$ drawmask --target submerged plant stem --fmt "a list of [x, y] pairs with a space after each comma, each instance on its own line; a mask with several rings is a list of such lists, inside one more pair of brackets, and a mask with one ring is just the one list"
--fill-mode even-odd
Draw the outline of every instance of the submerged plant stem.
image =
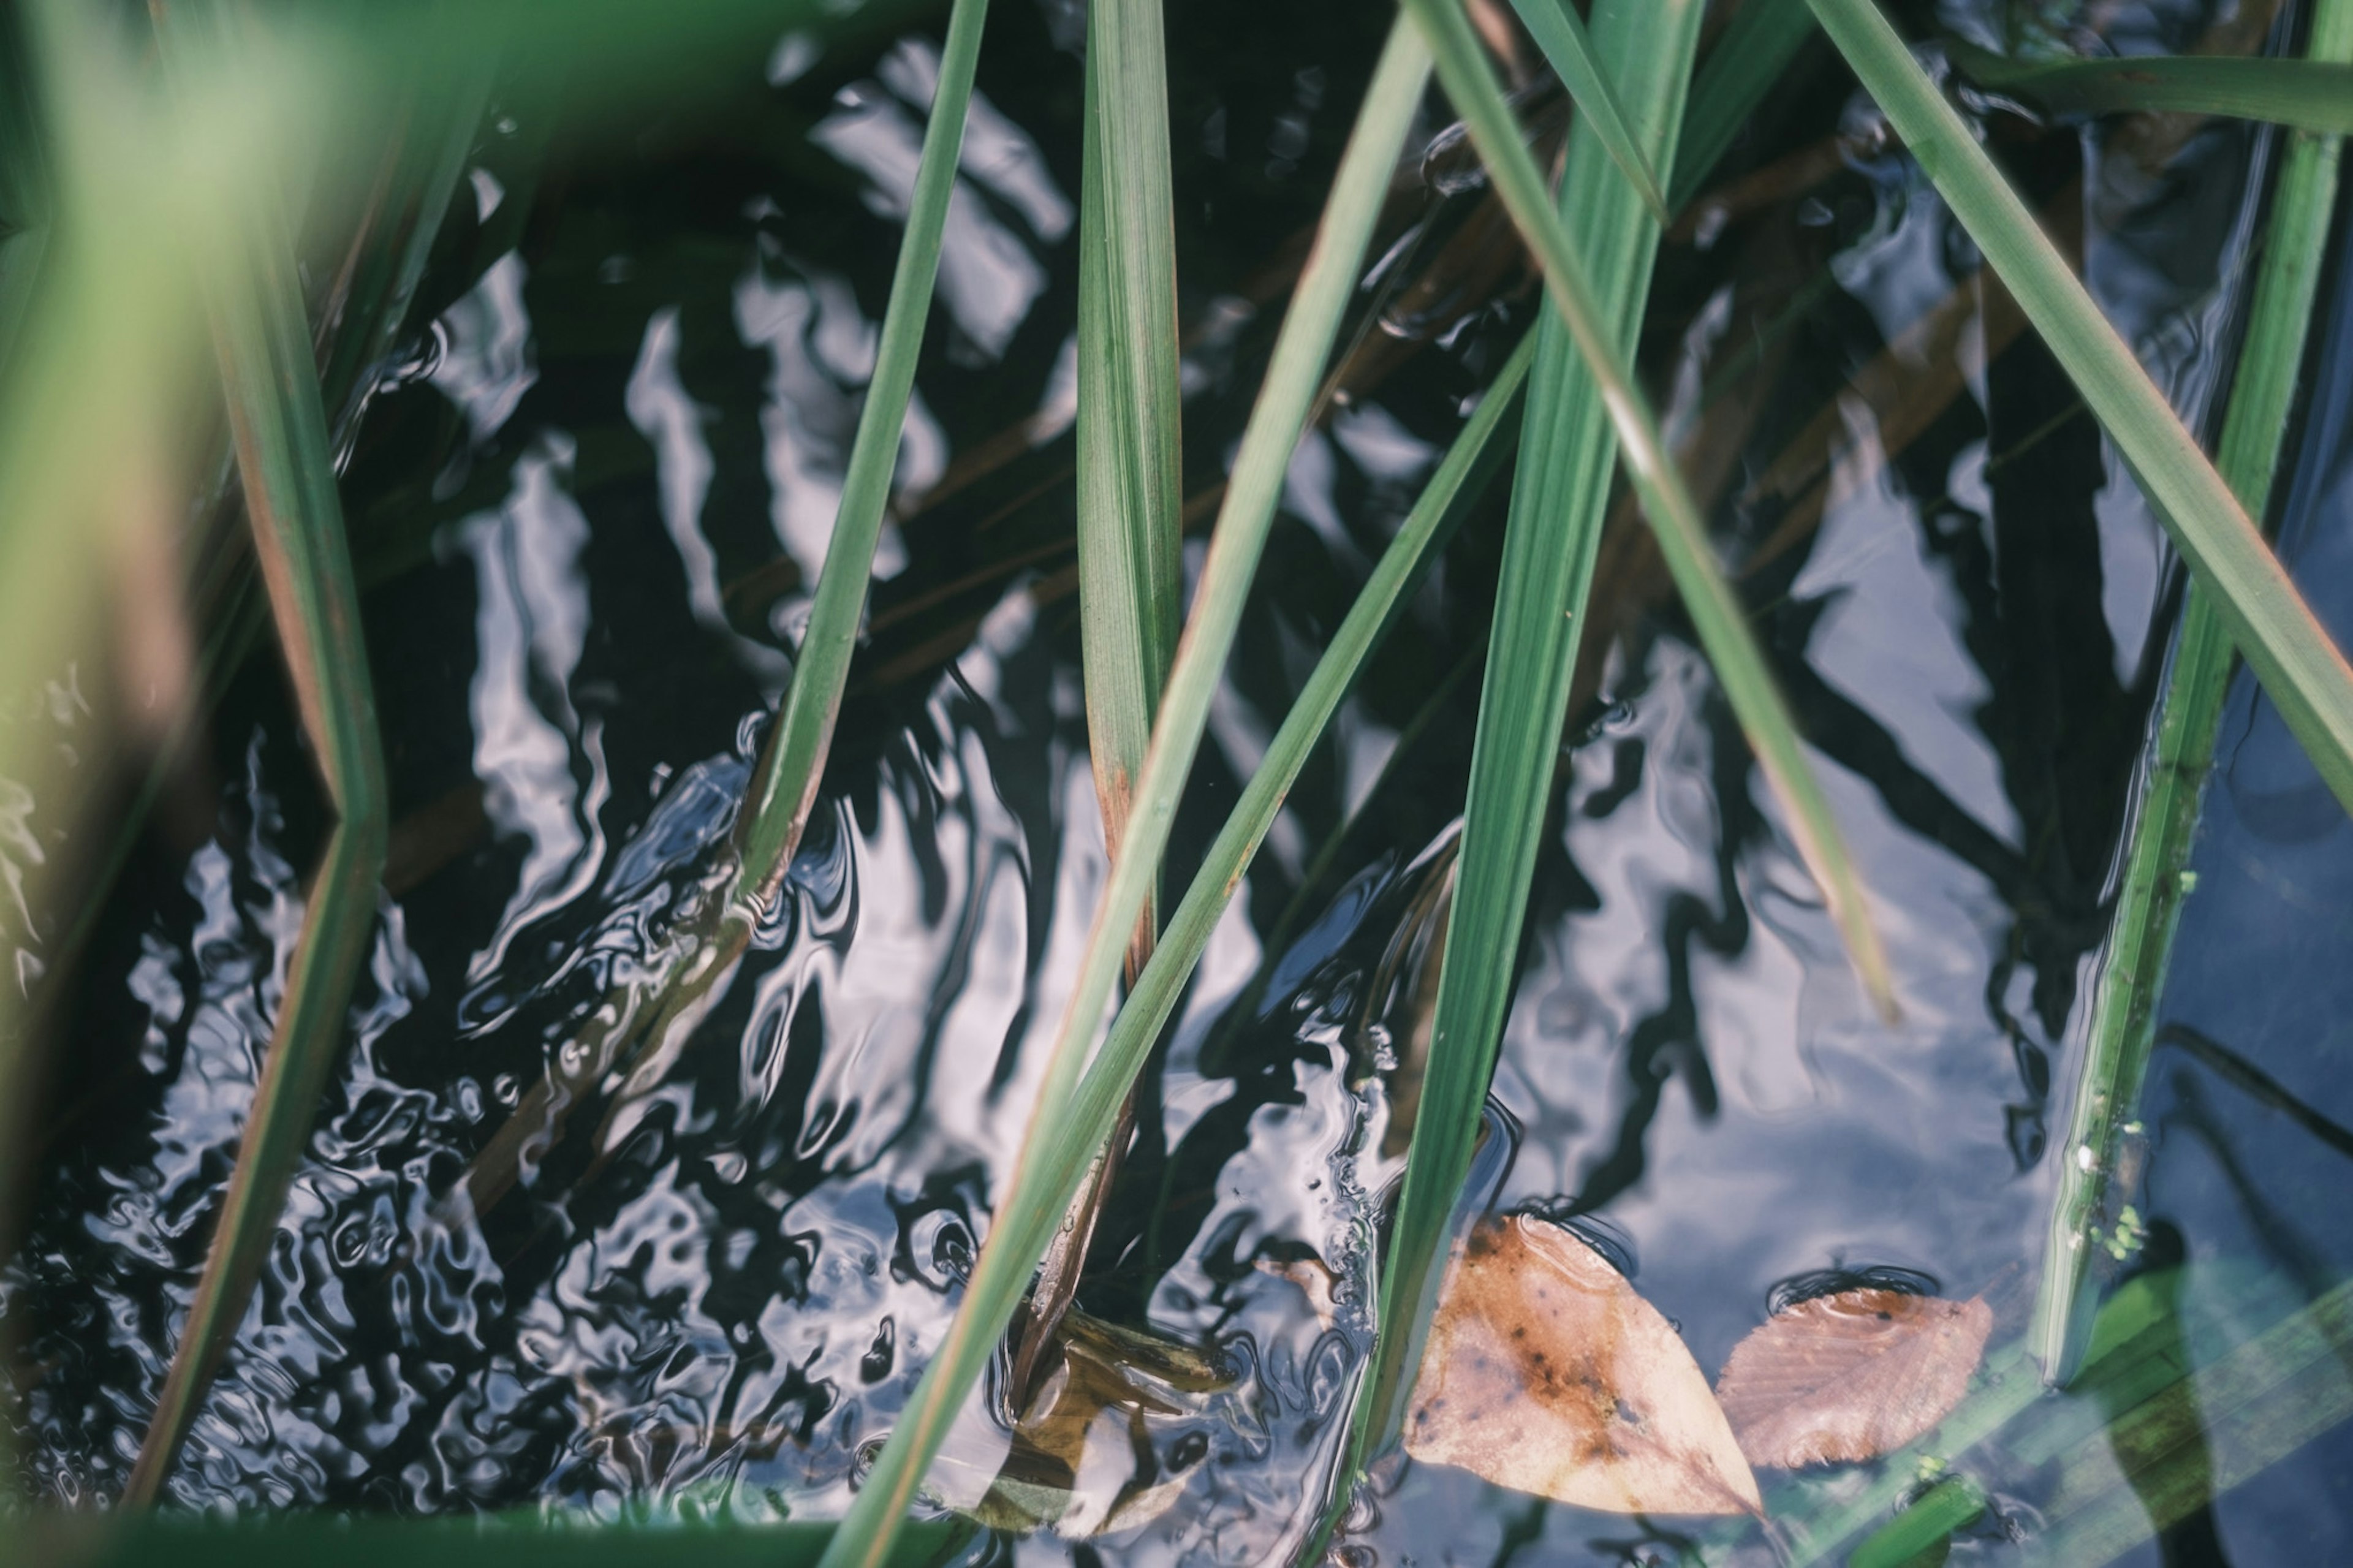
[[[2048, 1383], [2068, 1382], [2081, 1361], [2097, 1298], [2090, 1270], [2122, 1129], [2135, 1120], [2154, 1039], [2156, 1018], [2184, 898], [2186, 867], [2237, 651], [2211, 589], [2195, 578], [2189, 584], [2148, 773], [2126, 854], [2125, 876], [2103, 961], [2083, 1068], [2072, 1095], [2028, 1342]], [[2299, 378], [2319, 272], [2327, 253], [2337, 189], [2341, 143], [2337, 136], [2290, 132], [2218, 455], [2218, 469], [2253, 518], [2264, 517]], [[2353, 0], [2319, 0], [2309, 48], [2316, 62], [2353, 61]]]

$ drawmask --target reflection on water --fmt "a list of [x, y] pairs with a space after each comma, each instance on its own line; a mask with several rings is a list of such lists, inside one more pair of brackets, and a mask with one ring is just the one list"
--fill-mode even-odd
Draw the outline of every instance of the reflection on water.
[[[543, 196], [529, 226], [501, 227], [507, 190], [533, 189], [487, 152], [428, 296], [443, 302], [427, 381], [386, 394], [381, 458], [355, 468], [353, 510], [399, 808], [478, 787], [484, 832], [441, 846], [386, 900], [335, 1079], [253, 1307], [169, 1489], [182, 1506], [487, 1510], [537, 1501], [607, 1518], [829, 1518], [939, 1342], [1030, 1110], [1103, 872], [1063, 543], [1075, 314], [1078, 68], [1069, 16], [1014, 10], [994, 19], [862, 662], [827, 787], [785, 898], [644, 1092], [575, 1107], [518, 1193], [450, 1218], [459, 1173], [565, 1052], [600, 999], [673, 958], [722, 863], [766, 717], [822, 561], [936, 66], [921, 34], [837, 61], [787, 39], [708, 142], [664, 146]], [[1710, 1369], [1759, 1319], [1777, 1282], [1832, 1267], [1916, 1269], [1958, 1297], [1986, 1291], [2008, 1325], [2025, 1289], [2050, 1200], [2043, 1141], [2105, 924], [2105, 879], [2166, 629], [2168, 558], [2147, 510], [1948, 215], [1901, 156], [1868, 134], [1818, 193], [1719, 227], [1663, 261], [1656, 369], [1681, 426], [1738, 418], [1714, 488], [1735, 563], [1876, 897], [1905, 1021], [1879, 1025], [1704, 664], [1634, 561], [1606, 612], [1630, 632], [1587, 677], [1532, 904], [1495, 1096], [1498, 1202], [1591, 1217], [1640, 1258], [1640, 1285]], [[1084, 1549], [1123, 1562], [1277, 1560], [1323, 1495], [1366, 1342], [1413, 987], [1392, 984], [1458, 807], [1499, 509], [1488, 504], [1434, 574], [1314, 764], [1221, 927], [1138, 1106], [1140, 1136], [1099, 1231], [1081, 1304], [1212, 1355], [1225, 1381], [1143, 1424], [1176, 1505]], [[30, 1244], [7, 1288], [34, 1325], [23, 1407], [32, 1481], [57, 1500], [90, 1502], [120, 1487], [201, 1262], [298, 923], [316, 807], [274, 673], [257, 663], [220, 721], [238, 757], [216, 834], [192, 855], [150, 846], [83, 989]], [[2199, 1279], [2253, 1259], [2316, 1294], [2345, 1268], [2327, 1223], [2341, 1151], [2275, 1131], [2284, 1094], [2341, 1125], [2339, 813], [2242, 683], [2168, 1005], [2175, 1019], [2255, 1063], [2273, 1098], [2169, 1047], [2152, 1078], [2150, 1207]], [[1369, 60], [1360, 28], [1320, 13], [1212, 17], [1256, 45], [1176, 105], [1189, 493], [1219, 479], [1280, 311], [1266, 258], [1310, 220]], [[1460, 319], [1418, 318], [1411, 353], [1371, 375], [1293, 463], [1264, 585], [1247, 616], [1181, 827], [1177, 875], [1254, 763], [1310, 663], [1531, 300], [1429, 287]], [[2206, 421], [2239, 310], [2263, 144], [2208, 128], [2159, 174], [2071, 131], [2009, 151], [2030, 197], [2082, 220], [2085, 271], [2192, 421]], [[1385, 1474], [1350, 1526], [1351, 1560], [1650, 1561], [1672, 1543], [1427, 1467]], [[2286, 511], [2286, 547], [2332, 615], [2353, 576], [2324, 525], [2344, 504], [2342, 376], [2323, 376]], [[2241, 1561], [2342, 1535], [2342, 1505], [2274, 1475], [2215, 1510]], [[1810, 146], [1871, 117], [1827, 69], [1771, 134]], [[1438, 205], [1399, 270], [1421, 266], [1485, 196], [1474, 181]], [[2020, 1520], [2056, 1484], [2031, 1465], [2000, 1478]], [[2353, 308], [2335, 308], [2330, 364], [2353, 343]]]

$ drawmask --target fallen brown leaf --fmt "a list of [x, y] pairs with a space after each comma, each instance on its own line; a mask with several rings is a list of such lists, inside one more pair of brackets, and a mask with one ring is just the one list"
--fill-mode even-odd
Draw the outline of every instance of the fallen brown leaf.
[[1931, 1431], [1960, 1402], [1982, 1357], [1992, 1322], [1992, 1311], [1981, 1297], [1957, 1301], [1880, 1289], [1859, 1289], [1808, 1300], [1774, 1316], [1736, 1345], [1717, 1382], [1716, 1395], [1750, 1464], [1778, 1468], [1870, 1460]]
[[1603, 1512], [1719, 1516], [1761, 1510], [1756, 1481], [1696, 1364], [1672, 1327], [1619, 1272], [1572, 1233], [1540, 1220], [1516, 1216], [1477, 1229], [1453, 1265], [1430, 1334], [1406, 1426], [1406, 1450], [1418, 1459], [1463, 1468], [1498, 1485]]

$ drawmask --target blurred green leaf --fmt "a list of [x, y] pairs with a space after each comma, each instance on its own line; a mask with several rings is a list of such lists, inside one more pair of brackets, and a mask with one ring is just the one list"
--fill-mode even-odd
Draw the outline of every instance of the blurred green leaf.
[[1947, 51], [1954, 65], [1984, 87], [2017, 95], [2051, 110], [2104, 114], [2153, 111], [2179, 112], [2268, 121], [2338, 136], [2353, 132], [2353, 64], [2316, 56], [2304, 59], [2189, 56], [2145, 56], [2045, 62], [2011, 59], [1957, 38], [1947, 41]]

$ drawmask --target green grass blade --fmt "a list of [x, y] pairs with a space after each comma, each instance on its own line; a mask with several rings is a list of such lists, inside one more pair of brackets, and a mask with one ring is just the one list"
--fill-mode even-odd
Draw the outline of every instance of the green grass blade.
[[[1078, 586], [1090, 755], [1109, 854], [1117, 857], [1177, 637], [1182, 598], [1179, 346], [1175, 271], [1164, 20], [1159, 0], [1099, 0], [1089, 15], [1081, 226], [1077, 389]], [[1117, 1149], [1099, 1158], [1046, 1256], [1014, 1358], [1010, 1387], [1026, 1390], [1036, 1360], [1073, 1299], [1102, 1199], [1117, 1169]], [[1159, 920], [1156, 882], [1133, 935], [1127, 967], [1131, 979], [1150, 957]]]
[[1145, 907], [1274, 510], [1373, 228], [1428, 79], [1429, 59], [1413, 28], [1400, 21], [1393, 29], [1370, 83], [1236, 458], [1140, 779], [1127, 833], [1100, 903], [1036, 1103], [1047, 1111], [1033, 1117], [1016, 1163], [1020, 1199], [1001, 1202], [965, 1301], [825, 1558], [826, 1568], [879, 1563], [949, 1425], [996, 1345], [1037, 1255], [1008, 1239], [1060, 1221], [1071, 1189], [1050, 1190], [1024, 1174], [1066, 1154], [1080, 1170], [1094, 1151], [1069, 1134], [1064, 1114], [1116, 982], [1127, 940]]
[[[1538, 331], [1539, 347], [1518, 462], [1472, 762], [1460, 867], [1439, 985], [1433, 1035], [1399, 1206], [1391, 1230], [1369, 1390], [1355, 1409], [1336, 1509], [1365, 1459], [1392, 1440], [1417, 1365], [1511, 994], [1528, 888], [1550, 795], [1571, 677], [1614, 471], [1616, 446], [1599, 387], [1557, 314], [1547, 312]], [[1596, 138], [1572, 132], [1559, 205], [1562, 219], [1596, 239], [1597, 286], [1614, 352], [1627, 354], [1638, 335], [1661, 232], [1610, 170]], [[1604, 0], [1595, 13], [1596, 35], [1650, 157], [1671, 158], [1703, 7], [1696, 0]], [[1456, 92], [1456, 106], [1468, 111], [1472, 92]]]
[[1568, 91], [1583, 119], [1633, 187], [1646, 208], [1662, 227], [1669, 222], [1668, 210], [1651, 161], [1638, 143], [1626, 107], [1596, 62], [1584, 26], [1564, 0], [1513, 0], [1514, 7], [1547, 61]]
[[1532, 334], [1512, 356], [1432, 478], [1341, 624], [1203, 861], [1094, 1060], [1089, 1064], [1058, 1121], [1059, 1136], [1018, 1167], [966, 1293], [961, 1315], [976, 1319], [965, 1366], [952, 1366], [944, 1350], [926, 1373], [926, 1384], [935, 1375], [951, 1407], [968, 1393], [1066, 1205], [1097, 1147], [1109, 1136], [1127, 1094], [1303, 767], [1365, 663], [1411, 595], [1462, 508], [1481, 491], [1506, 445], [1499, 441], [1535, 355]]
[[1951, 61], [1982, 86], [2018, 95], [2053, 111], [2105, 114], [2146, 111], [2182, 112], [2274, 122], [2306, 131], [2337, 135], [2353, 133], [2353, 65], [2330, 60], [2189, 56], [2163, 56], [2037, 62], [2019, 61], [1954, 38], [1946, 45]]
[[1181, 606], [1178, 343], [1163, 19], [1158, 0], [1102, 0], [1090, 13], [1080, 270], [1077, 453], [1079, 586], [1091, 754], [1112, 853], [1116, 856], [1178, 632]]
[[[326, 1077], [341, 1053], [349, 994], [373, 933], [388, 825], [386, 786], [365, 647], [292, 245], [281, 215], [259, 200], [245, 245], [214, 261], [207, 286], [244, 500], [301, 719], [336, 819], [311, 887], [266, 1060], [206, 1261], [154, 1414], [123, 1494], [128, 1507], [153, 1503], [244, 1310], [280, 1222], [288, 1186], [308, 1139]], [[202, 23], [183, 0], [158, 27], [167, 58], [197, 47]]]
[[733, 902], [740, 911], [765, 909], [783, 881], [817, 797], [864, 609], [875, 551], [889, 500], [937, 271], [949, 201], [953, 194], [987, 0], [955, 0], [871, 380], [847, 467], [839, 506], [785, 705], [763, 753], [738, 828], [739, 871]]
[[1825, 899], [1863, 984], [1883, 1016], [1894, 1016], [1893, 983], [1855, 869], [1754, 633], [1715, 558], [1704, 522], [1662, 436], [1655, 416], [1605, 324], [1575, 241], [1546, 196], [1544, 184], [1459, 4], [1442, 0], [1409, 0], [1409, 7], [1430, 35], [1440, 77], [1464, 118], [1509, 212], [1543, 267], [1550, 297], [1596, 383], [1597, 394], [1613, 426], [1623, 462], [1703, 646], [1770, 784], [1787, 809], [1789, 833]]
[[[2081, 1360], [2097, 1300], [2089, 1279], [2096, 1225], [2116, 1162], [2117, 1129], [2135, 1120], [2183, 896], [2182, 880], [2232, 668], [2234, 648], [2210, 592], [2194, 581], [2186, 597], [2147, 782], [2134, 828], [2095, 999], [2083, 1069], [2072, 1102], [2028, 1342], [2048, 1382], [2068, 1382]], [[2337, 196], [2341, 145], [2337, 137], [2297, 133], [2288, 139], [2218, 456], [2218, 469], [2253, 518], [2263, 518], [2293, 405]], [[2309, 49], [2315, 61], [2353, 62], [2353, 0], [2322, 0], [2315, 11]]]
[[2123, 456], [2195, 573], [2211, 592], [2230, 634], [2339, 802], [2353, 807], [2353, 674], [2232, 494], [2126, 343], [2095, 306], [2047, 236], [1872, 0], [1810, 0], [1827, 31], [2035, 327]]
[[1698, 193], [1754, 110], [1772, 90], [1816, 27], [1806, 0], [1745, 0], [1710, 50], [1691, 89], [1668, 191], [1669, 210], [1679, 211]]

